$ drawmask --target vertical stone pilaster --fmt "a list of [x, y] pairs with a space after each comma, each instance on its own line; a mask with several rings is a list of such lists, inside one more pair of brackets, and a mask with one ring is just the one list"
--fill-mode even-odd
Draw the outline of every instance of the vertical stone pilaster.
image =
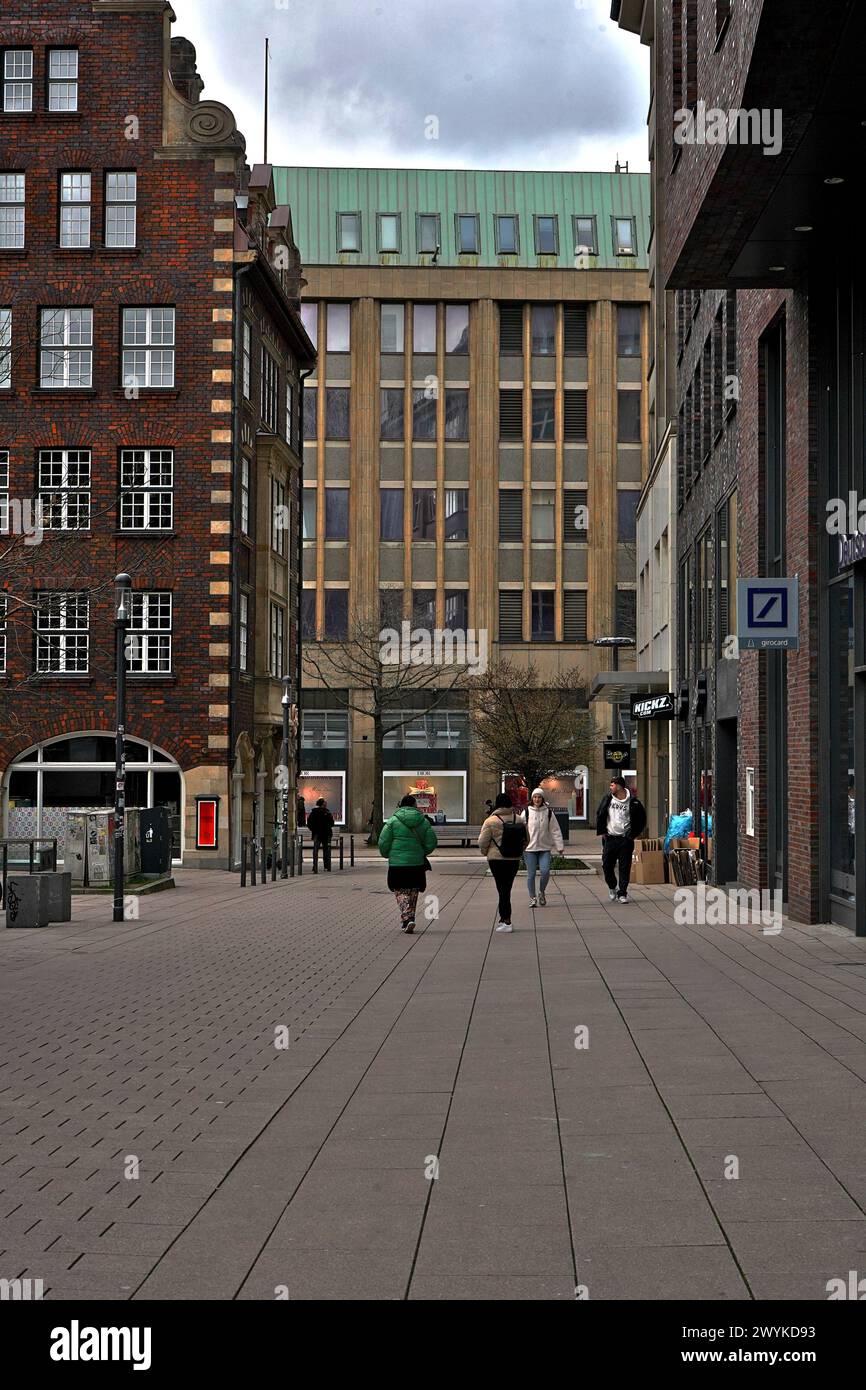
[[[318, 385], [317, 398], [316, 433], [317, 438], [316, 457], [317, 478], [316, 561], [316, 582], [317, 634], [320, 640], [324, 630], [324, 583], [325, 491], [325, 385], [327, 374], [327, 356], [325, 351], [320, 351], [316, 379]], [[326, 345], [326, 301], [320, 300], [318, 306], [317, 342]]]
[[532, 434], [531, 345], [531, 306], [527, 302], [523, 306], [523, 553], [523, 641], [531, 641], [531, 526]]
[[[588, 503], [589, 515], [588, 583], [589, 589], [588, 619], [590, 640], [597, 636], [612, 635], [615, 616], [616, 546], [616, 485], [617, 473], [615, 348], [612, 329], [613, 319], [612, 304], [607, 300], [597, 300], [590, 317], [590, 375], [588, 421], [589, 471]], [[599, 668], [603, 669], [611, 664], [610, 657], [605, 661], [599, 648]]]
[[564, 307], [561, 301], [556, 304], [555, 375], [555, 574], [556, 583], [555, 596], [555, 637], [557, 642], [563, 641], [564, 623], [563, 573], [563, 546], [567, 520], [564, 513]]
[[469, 623], [477, 629], [487, 631], [490, 654], [498, 622], [498, 509], [496, 504], [499, 478], [498, 407], [499, 379], [498, 328], [496, 304], [490, 298], [477, 301], [470, 360], [470, 479], [470, 604]]
[[369, 296], [355, 301], [352, 313], [351, 419], [350, 512], [350, 598], [351, 616], [369, 619], [378, 615], [378, 544], [371, 544], [371, 538], [378, 535], [379, 477], [379, 382], [380, 344], [378, 302]]

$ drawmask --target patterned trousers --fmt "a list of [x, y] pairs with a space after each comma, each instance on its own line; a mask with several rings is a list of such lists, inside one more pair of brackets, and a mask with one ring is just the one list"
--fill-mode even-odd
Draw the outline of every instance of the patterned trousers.
[[395, 891], [394, 895], [400, 910], [402, 922], [414, 921], [419, 890], [407, 890]]

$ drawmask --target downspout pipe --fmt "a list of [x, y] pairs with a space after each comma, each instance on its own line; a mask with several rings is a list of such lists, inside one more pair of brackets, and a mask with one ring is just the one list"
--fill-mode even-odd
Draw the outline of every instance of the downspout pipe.
[[[236, 511], [238, 505], [242, 432], [241, 428], [242, 406], [243, 300], [242, 296], [243, 280], [252, 266], [248, 263], [234, 269], [233, 343], [232, 450], [232, 502], [229, 521], [230, 575], [230, 606], [232, 618], [232, 635], [230, 661], [230, 731], [228, 757], [229, 786], [231, 787], [234, 764], [234, 750], [238, 739], [237, 718], [237, 696], [240, 669], [239, 660], [239, 588], [236, 543], [237, 536]], [[232, 866], [234, 827], [230, 827], [229, 865]]]
[[[312, 367], [306, 372], [299, 373], [298, 434], [298, 456], [300, 465], [298, 479], [298, 516], [296, 622], [297, 702], [298, 720], [296, 754], [296, 797], [299, 792], [299, 782], [302, 765], [302, 672], [303, 650], [302, 627], [303, 583], [303, 562], [304, 550], [303, 525], [304, 445], [304, 384], [316, 368]], [[295, 812], [297, 830], [297, 802]]]

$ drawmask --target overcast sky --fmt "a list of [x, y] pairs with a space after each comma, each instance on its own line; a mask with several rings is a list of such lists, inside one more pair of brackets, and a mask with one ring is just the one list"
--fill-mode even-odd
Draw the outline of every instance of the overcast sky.
[[270, 162], [332, 166], [416, 166], [612, 170], [617, 155], [635, 170], [647, 170], [648, 50], [609, 21], [610, 0], [484, 0], [476, 7], [459, 0], [275, 0], [171, 0], [178, 19], [173, 31], [195, 43], [205, 96], [230, 105], [246, 138], [250, 162], [261, 159], [264, 37], [272, 41]]

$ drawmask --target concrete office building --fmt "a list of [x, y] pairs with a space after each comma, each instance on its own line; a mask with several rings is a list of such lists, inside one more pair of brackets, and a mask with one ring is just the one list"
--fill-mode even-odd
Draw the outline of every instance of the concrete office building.
[[[487, 635], [489, 657], [536, 663], [551, 681], [575, 668], [584, 676], [587, 700], [593, 678], [612, 656], [591, 644], [598, 636], [635, 635], [635, 509], [648, 466], [647, 273], [648, 178], [644, 175], [462, 171], [276, 168], [276, 199], [293, 207], [294, 230], [308, 283], [301, 313], [320, 356], [305, 391], [303, 631], [306, 639], [340, 642], [355, 620], [394, 613], [418, 627], [473, 631]], [[470, 744], [465, 697], [454, 691], [432, 712], [419, 697], [418, 718], [385, 741], [385, 809], [413, 786], [451, 820], [477, 821], [500, 779], [481, 765]], [[373, 795], [370, 720], [347, 711], [328, 689], [308, 688], [302, 706], [306, 796], [326, 794], [344, 821], [359, 829], [368, 821]], [[604, 783], [601, 742], [615, 715], [599, 703], [597, 740], [585, 767], [563, 779], [554, 799], [581, 823]], [[634, 665], [634, 650], [620, 657], [623, 671]]]

